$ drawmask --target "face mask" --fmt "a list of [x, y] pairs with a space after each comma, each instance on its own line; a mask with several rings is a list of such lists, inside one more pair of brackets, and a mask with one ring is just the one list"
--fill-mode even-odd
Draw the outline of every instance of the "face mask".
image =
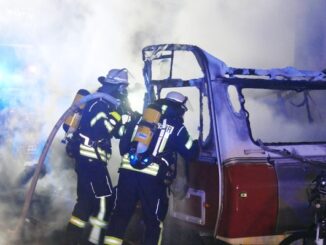
[[127, 86], [125, 85], [120, 85], [118, 89], [119, 93], [124, 96], [127, 96], [128, 94]]

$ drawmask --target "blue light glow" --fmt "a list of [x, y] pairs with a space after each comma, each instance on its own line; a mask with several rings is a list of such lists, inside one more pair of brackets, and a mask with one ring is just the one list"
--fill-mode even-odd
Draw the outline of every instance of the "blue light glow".
[[14, 48], [10, 47], [6, 47], [0, 46], [0, 88], [12, 87], [22, 80], [21, 76], [19, 75], [19, 71], [22, 70], [24, 65], [22, 63], [17, 56], [17, 55]]
[[26, 66], [22, 62], [17, 55], [15, 48], [7, 46], [0, 46], [0, 105], [0, 111], [6, 108], [11, 107], [16, 104], [20, 96], [17, 93], [17, 88], [21, 90], [21, 86], [24, 85], [22, 72]]

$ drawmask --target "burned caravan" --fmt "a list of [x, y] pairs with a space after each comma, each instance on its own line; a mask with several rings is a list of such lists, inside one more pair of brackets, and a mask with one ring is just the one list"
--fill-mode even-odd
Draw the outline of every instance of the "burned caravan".
[[173, 90], [183, 92], [190, 100], [189, 110], [186, 114], [185, 123], [193, 137], [198, 137], [200, 144], [200, 154], [197, 160], [189, 164], [188, 179], [188, 191], [183, 199], [172, 197], [169, 215], [177, 222], [183, 222], [197, 230], [212, 234], [215, 238], [231, 244], [277, 244], [291, 232], [305, 229], [313, 223], [313, 215], [307, 199], [307, 188], [312, 181], [326, 166], [326, 76], [323, 72], [303, 71], [290, 67], [278, 69], [247, 69], [231, 67], [196, 46], [168, 44], [150, 46], [143, 48], [144, 74], [146, 88], [145, 105]]

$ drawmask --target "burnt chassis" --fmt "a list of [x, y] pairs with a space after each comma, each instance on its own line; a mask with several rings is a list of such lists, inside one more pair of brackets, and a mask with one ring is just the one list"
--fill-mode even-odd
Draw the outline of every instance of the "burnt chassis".
[[[289, 89], [300, 90], [308, 89], [315, 90], [326, 90], [326, 76], [323, 72], [302, 71], [292, 68], [270, 69], [272, 70], [233, 68], [228, 66], [223, 62], [198, 47], [190, 45], [165, 44], [145, 47], [143, 51], [144, 68], [143, 73], [146, 87], [145, 106], [160, 96], [164, 88], [196, 87], [199, 91], [200, 118], [198, 127], [201, 150], [198, 159], [189, 165], [188, 183], [189, 187], [186, 197], [181, 200], [177, 198], [172, 198], [170, 213], [176, 222], [186, 223], [195, 230], [210, 234], [217, 238], [232, 244], [275, 244], [281, 241], [285, 236], [293, 231], [305, 229], [313, 222], [312, 211], [307, 204], [306, 191], [307, 186], [326, 164], [325, 145], [321, 143], [311, 144], [304, 143], [267, 146], [261, 142], [252, 140], [247, 114], [243, 106], [242, 88], [259, 88], [285, 90]], [[191, 79], [173, 78], [174, 57], [177, 52], [189, 52], [193, 54], [204, 76]], [[154, 79], [153, 74], [153, 61], [164, 61], [168, 60], [170, 65], [168, 76], [163, 79]], [[229, 85], [236, 86], [241, 106], [239, 113], [235, 113], [232, 109], [227, 91]], [[209, 133], [204, 137], [203, 130], [203, 119], [209, 116]], [[203, 97], [207, 98], [208, 115], [203, 114]]]

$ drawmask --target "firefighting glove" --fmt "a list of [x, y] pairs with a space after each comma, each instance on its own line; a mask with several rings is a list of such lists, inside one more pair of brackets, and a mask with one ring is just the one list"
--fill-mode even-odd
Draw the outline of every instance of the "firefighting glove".
[[79, 142], [72, 137], [73, 138], [68, 138], [67, 141], [65, 149], [68, 156], [72, 158], [76, 158], [78, 156], [79, 150]]

